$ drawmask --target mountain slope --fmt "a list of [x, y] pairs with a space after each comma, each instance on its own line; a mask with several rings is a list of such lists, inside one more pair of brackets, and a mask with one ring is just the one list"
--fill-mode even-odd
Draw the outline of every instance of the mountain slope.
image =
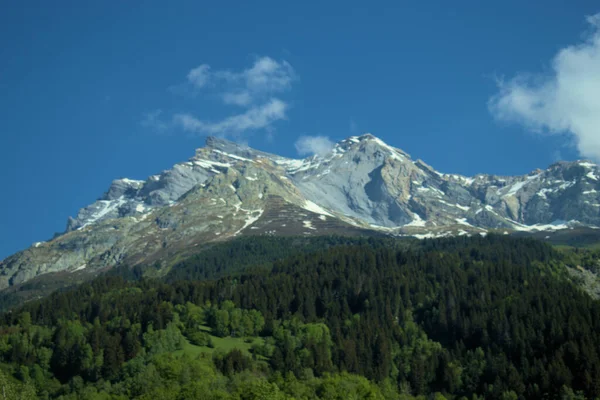
[[[133, 282], [106, 275], [78, 287], [31, 302], [0, 317], [0, 357], [3, 361], [1, 373], [10, 374], [37, 391], [38, 398], [218, 399], [414, 399], [429, 399], [596, 399], [600, 394], [600, 305], [566, 279], [564, 255], [540, 241], [492, 235], [483, 238], [478, 235], [417, 242], [406, 248], [405, 241], [390, 239], [357, 239], [322, 247], [330, 238], [307, 238], [295, 249], [288, 238], [242, 238], [228, 251], [229, 243], [218, 246], [193, 262], [200, 270], [208, 263], [214, 273], [222, 266], [239, 266], [254, 258], [259, 268], [234, 276], [226, 272], [221, 279], [198, 281], [185, 274], [169, 284], [157, 279]], [[362, 384], [360, 392], [353, 392], [353, 383], [310, 390], [306, 387], [338, 373], [355, 373], [378, 384], [386, 394], [377, 395]], [[262, 390], [250, 390], [246, 384], [263, 381]], [[216, 370], [226, 375], [216, 378]], [[211, 363], [203, 368], [196, 363]]]
[[0, 290], [26, 282], [39, 275], [54, 272], [96, 273], [104, 268], [120, 265], [154, 264], [167, 265], [171, 260], [196, 253], [202, 246], [242, 235], [302, 235], [383, 233], [397, 235], [412, 235], [419, 238], [484, 233], [490, 230], [534, 232], [581, 226], [594, 227], [600, 224], [600, 171], [597, 165], [584, 161], [555, 163], [547, 169], [516, 177], [481, 175], [470, 177], [441, 173], [419, 160], [369, 134], [341, 140], [325, 157], [313, 156], [299, 161], [262, 152], [222, 139], [208, 138], [205, 147], [197, 150], [194, 157], [144, 181], [117, 179], [98, 201], [80, 210], [75, 218], [70, 218], [65, 233], [47, 242], [41, 242], [2, 261], [0, 265]]

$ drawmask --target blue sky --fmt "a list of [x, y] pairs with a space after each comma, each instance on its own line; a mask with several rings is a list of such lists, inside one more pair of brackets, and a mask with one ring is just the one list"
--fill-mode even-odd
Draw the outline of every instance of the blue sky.
[[300, 2], [169, 2], [136, 2], [28, 1], [5, 3], [0, 14], [0, 139], [2, 180], [0, 240], [0, 259], [64, 229], [67, 217], [99, 197], [116, 177], [143, 179], [193, 155], [210, 131], [267, 151], [297, 157], [296, 142], [301, 136], [324, 136], [335, 142], [356, 133], [370, 132], [442, 171], [470, 175], [478, 173], [523, 174], [561, 159], [591, 158], [600, 155], [596, 119], [600, 92], [598, 18], [587, 18], [600, 12], [598, 1], [448, 1], [391, 2], [339, 1], [318, 2], [309, 0]]

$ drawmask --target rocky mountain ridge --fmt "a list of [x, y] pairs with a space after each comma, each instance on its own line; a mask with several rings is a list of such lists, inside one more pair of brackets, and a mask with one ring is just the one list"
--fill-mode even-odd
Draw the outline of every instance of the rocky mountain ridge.
[[192, 158], [146, 180], [116, 179], [99, 200], [79, 211], [75, 218], [69, 219], [65, 233], [47, 242], [41, 242], [2, 261], [0, 265], [0, 290], [23, 283], [39, 275], [54, 272], [91, 273], [120, 264], [158, 263], [167, 264], [169, 259], [193, 252], [206, 244], [248, 234], [279, 235], [286, 234], [311, 235], [337, 233], [373, 233], [412, 236], [419, 238], [518, 231], [535, 232], [584, 226], [593, 227], [600, 226], [600, 168], [589, 161], [561, 162], [523, 176], [477, 175], [473, 177], [440, 173], [423, 162], [369, 134], [348, 138], [336, 144], [327, 155], [297, 160], [266, 153], [218, 138], [208, 138], [205, 147], [198, 149]]

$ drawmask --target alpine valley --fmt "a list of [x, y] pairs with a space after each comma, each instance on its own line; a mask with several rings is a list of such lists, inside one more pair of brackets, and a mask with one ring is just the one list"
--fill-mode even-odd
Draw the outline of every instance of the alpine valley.
[[263, 152], [219, 138], [209, 137], [192, 158], [145, 180], [116, 179], [99, 200], [79, 210], [75, 218], [69, 218], [65, 232], [9, 257], [0, 263], [0, 290], [13, 290], [32, 280], [44, 278], [58, 282], [68, 279], [87, 279], [116, 266], [154, 265], [156, 274], [165, 274], [176, 261], [195, 254], [209, 245], [241, 236], [389, 235], [428, 238], [496, 233], [521, 235], [530, 234], [548, 240], [576, 232], [593, 234], [600, 223], [600, 167], [588, 161], [558, 162], [543, 170], [537, 170], [523, 176], [478, 175], [469, 177], [439, 172], [420, 160], [413, 160], [406, 152], [388, 145], [371, 134], [351, 137], [336, 144], [328, 154], [301, 159], [291, 159]]

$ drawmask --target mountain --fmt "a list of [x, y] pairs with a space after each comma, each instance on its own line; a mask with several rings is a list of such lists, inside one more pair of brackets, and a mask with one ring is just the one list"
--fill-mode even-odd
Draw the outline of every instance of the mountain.
[[456, 235], [485, 234], [490, 231], [511, 232], [536, 232], [600, 226], [600, 167], [588, 161], [559, 162], [524, 176], [477, 175], [473, 177], [441, 173], [419, 160], [369, 134], [351, 137], [336, 144], [327, 155], [297, 160], [266, 153], [222, 139], [210, 137], [192, 158], [146, 180], [116, 179], [100, 199], [79, 211], [75, 218], [70, 218], [65, 232], [49, 241], [36, 243], [31, 247], [0, 262], [0, 290], [24, 283], [40, 275], [55, 273], [71, 276], [92, 276], [112, 266], [145, 264], [166, 268], [175, 260], [198, 252], [208, 244], [224, 241], [242, 235], [266, 235], [383, 234], [423, 238]]

